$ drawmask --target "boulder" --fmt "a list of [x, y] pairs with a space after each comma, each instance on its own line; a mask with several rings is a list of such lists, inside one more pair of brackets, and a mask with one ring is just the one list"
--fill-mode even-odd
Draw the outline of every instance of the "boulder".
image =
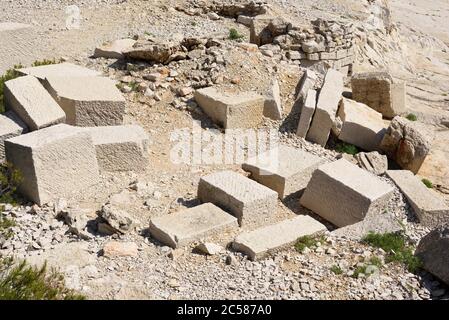
[[119, 233], [124, 234], [130, 231], [133, 225], [133, 220], [129, 214], [124, 210], [115, 206], [112, 202], [104, 205], [99, 213], [99, 215], [111, 228], [108, 230], [107, 226], [103, 226], [106, 234], [115, 233]]
[[413, 210], [419, 219], [420, 223], [428, 227], [436, 227], [445, 223], [449, 223], [449, 208], [444, 199], [439, 196], [436, 192], [424, 185], [424, 183], [409, 170], [387, 170], [387, 176], [391, 178], [406, 197]]
[[214, 243], [206, 242], [204, 243], [200, 243], [196, 248], [195, 246], [195, 251], [200, 252], [207, 255], [215, 255], [220, 253], [224, 251], [224, 248], [221, 246]]
[[259, 46], [273, 43], [274, 38], [278, 36], [287, 34], [291, 27], [291, 23], [283, 19], [283, 18], [265, 15], [260, 15], [255, 17], [251, 20], [250, 29], [250, 42]]
[[435, 276], [448, 285], [449, 285], [449, 225], [445, 224], [434, 229], [421, 240], [418, 245], [415, 253], [421, 260], [423, 264], [423, 268]]
[[338, 116], [342, 121], [342, 126], [338, 138], [343, 141], [354, 145], [364, 150], [371, 151], [379, 150], [380, 144], [386, 131], [387, 126], [383, 120], [381, 114], [361, 103], [359, 103], [349, 99], [343, 98], [338, 112]]
[[18, 191], [39, 205], [61, 198], [67, 198], [99, 182], [99, 172], [93, 143], [90, 135], [82, 129], [63, 124], [59, 124], [17, 137], [5, 141], [6, 159], [22, 172], [23, 180]]
[[316, 109], [317, 95], [317, 90], [308, 90], [307, 97], [302, 107], [301, 112], [300, 119], [298, 124], [297, 133], [296, 133], [299, 137], [306, 138], [308, 132]]
[[366, 72], [355, 74], [352, 78], [351, 82], [352, 90], [352, 95], [353, 99], [366, 105], [379, 112], [385, 117], [390, 119], [405, 112], [406, 110], [406, 86], [404, 82], [397, 81], [393, 80], [392, 76], [387, 72]]
[[64, 112], [38, 80], [38, 79], [32, 76], [24, 76], [5, 82], [4, 87], [4, 101], [7, 109], [13, 110], [26, 124], [31, 131], [37, 130], [43, 128], [56, 124], [65, 122], [66, 117]]
[[338, 71], [331, 69], [329, 69], [325, 77], [323, 86], [320, 92], [317, 103], [315, 114], [306, 138], [310, 141], [319, 144], [324, 147], [327, 143], [331, 130], [334, 124], [340, 100], [341, 100], [343, 91], [343, 75]]
[[4, 142], [9, 139], [20, 135], [29, 131], [26, 125], [15, 113], [11, 111], [7, 111], [6, 113], [0, 115], [0, 163], [4, 162], [5, 158], [5, 149]]
[[419, 170], [425, 159], [429, 153], [433, 141], [434, 133], [427, 127], [423, 124], [405, 119], [401, 117], [395, 117], [390, 124], [380, 144], [380, 149], [385, 152], [388, 157], [394, 160], [403, 168], [411, 171], [416, 174]]
[[303, 74], [298, 85], [298, 90], [296, 100], [300, 101], [301, 104], [304, 104], [310, 90], [314, 89], [317, 82], [318, 78], [317, 74], [313, 71], [309, 69], [306, 69]]
[[168, 64], [169, 62], [180, 59], [183, 53], [180, 44], [174, 42], [156, 43], [149, 41], [139, 41], [134, 44], [132, 48], [125, 50], [122, 52], [125, 58], [132, 59], [148, 61], [156, 63]]
[[103, 247], [102, 251], [102, 255], [109, 258], [122, 257], [134, 257], [138, 256], [138, 247], [136, 243], [132, 242], [109, 241], [108, 240]]
[[259, 224], [264, 222], [267, 218], [267, 216], [272, 214], [276, 211], [278, 194], [274, 191], [242, 175], [232, 171], [222, 171], [201, 177], [198, 188], [198, 197], [203, 203], [210, 202], [229, 212], [236, 217], [237, 217], [240, 225], [251, 223]]
[[342, 227], [362, 221], [368, 216], [380, 214], [386, 207], [394, 192], [394, 188], [374, 175], [343, 159], [334, 162], [322, 165], [314, 172], [310, 181], [303, 195], [300, 200], [301, 205], [311, 210], [323, 218], [337, 226]]
[[93, 56], [96, 58], [101, 57], [105, 58], [118, 59], [123, 59], [124, 57], [123, 53], [124, 51], [132, 49], [134, 44], [136, 43], [136, 40], [130, 39], [121, 39], [113, 41], [112, 43], [105, 44], [96, 48]]
[[367, 153], [363, 152], [358, 153], [354, 156], [357, 161], [358, 165], [362, 168], [376, 175], [381, 175], [385, 173], [388, 169], [388, 158], [384, 155], [382, 155], [376, 151]]

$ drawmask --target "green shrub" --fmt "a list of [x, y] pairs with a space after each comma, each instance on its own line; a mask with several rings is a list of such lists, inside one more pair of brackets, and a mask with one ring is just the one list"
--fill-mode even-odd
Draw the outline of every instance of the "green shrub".
[[234, 40], [239, 40], [243, 38], [244, 36], [239, 33], [238, 30], [237, 30], [233, 28], [232, 27], [229, 31], [229, 39]]
[[422, 179], [422, 181], [426, 186], [426, 187], [431, 189], [432, 187], [433, 189], [433, 184], [430, 180], [426, 179]]
[[315, 246], [319, 243], [325, 243], [324, 236], [320, 235], [322, 236], [314, 236], [316, 237], [308, 236], [304, 236], [298, 239], [295, 245], [295, 248], [298, 252], [303, 253], [306, 248], [309, 248]]
[[412, 113], [411, 113], [407, 115], [406, 118], [411, 121], [417, 121], [417, 119], [418, 119], [416, 115]]
[[358, 153], [359, 153], [359, 151], [357, 147], [351, 144], [350, 144], [343, 142], [339, 142], [336, 146], [336, 151], [340, 153], [344, 153], [354, 155]]
[[386, 259], [386, 263], [394, 262], [398, 262], [404, 264], [410, 272], [415, 272], [421, 267], [422, 263], [418, 257], [414, 256], [414, 252], [413, 248], [407, 242], [405, 236], [401, 233], [390, 233], [380, 234], [371, 232], [365, 237], [364, 237], [362, 241], [374, 247], [383, 249], [387, 254]]
[[64, 280], [63, 276], [53, 270], [48, 271], [46, 265], [41, 268], [36, 268], [28, 265], [25, 261], [15, 265], [13, 259], [0, 258], [0, 300], [85, 300], [84, 296], [77, 294], [72, 290], [67, 289], [64, 284]]
[[18, 187], [23, 180], [23, 177], [20, 171], [13, 166], [12, 164], [8, 163], [0, 164], [0, 203], [7, 203], [16, 204], [20, 199], [19, 195], [16, 192]]
[[12, 227], [16, 226], [16, 222], [13, 220], [7, 218], [0, 215], [0, 236], [1, 236], [7, 239], [11, 238], [13, 235], [13, 233], [11, 229]]
[[335, 265], [333, 265], [330, 269], [330, 271], [334, 273], [335, 275], [339, 275], [343, 273], [343, 271], [339, 266]]
[[58, 64], [62, 62], [61, 58], [60, 60], [53, 59], [51, 60], [45, 59], [41, 60], [37, 60], [32, 63], [32, 67], [42, 66], [47, 65]]
[[4, 113], [5, 112], [4, 99], [4, 83], [8, 81], [16, 78], [20, 76], [20, 75], [16, 70], [24, 67], [20, 64], [17, 64], [19, 65], [15, 65], [12, 69], [7, 70], [5, 74], [1, 76], [0, 77], [0, 113]]

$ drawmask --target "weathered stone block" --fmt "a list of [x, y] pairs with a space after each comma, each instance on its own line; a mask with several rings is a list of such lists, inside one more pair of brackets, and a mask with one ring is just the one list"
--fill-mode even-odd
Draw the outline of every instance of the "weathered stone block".
[[429, 227], [436, 227], [445, 223], [449, 223], [449, 207], [441, 197], [434, 191], [426, 187], [423, 182], [410, 171], [408, 170], [388, 170], [387, 174], [396, 184], [401, 191], [405, 195], [413, 210], [422, 224]]
[[308, 90], [307, 97], [301, 111], [300, 119], [298, 125], [297, 132], [296, 134], [304, 139], [306, 137], [308, 132], [316, 109], [317, 95], [317, 90]]
[[260, 228], [250, 232], [243, 233], [236, 237], [232, 245], [235, 250], [245, 253], [253, 261], [264, 257], [271, 253], [291, 245], [295, 243], [298, 238], [308, 235], [315, 235], [326, 231], [327, 230], [325, 226], [319, 222], [308, 216], [298, 216], [292, 219], [286, 220], [276, 224]]
[[195, 91], [195, 100], [209, 117], [216, 123], [226, 129], [247, 128], [253, 128], [261, 123], [263, 116], [265, 100], [263, 96], [250, 92], [240, 93], [220, 92], [215, 88], [210, 87]]
[[240, 174], [230, 171], [221, 171], [201, 178], [198, 187], [198, 198], [203, 202], [210, 202], [222, 208], [238, 218], [240, 225], [251, 223], [261, 223], [271, 214], [276, 211], [277, 203], [277, 193], [270, 189]]
[[278, 81], [275, 79], [271, 84], [266, 97], [264, 105], [264, 116], [270, 118], [274, 120], [282, 120], [282, 105], [280, 93], [280, 89]]
[[53, 64], [34, 67], [18, 69], [17, 70], [20, 74], [25, 75], [30, 75], [35, 77], [42, 81], [50, 77], [93, 77], [102, 75], [100, 72], [88, 69], [74, 64], [68, 63], [61, 63], [57, 64]]
[[210, 203], [206, 203], [199, 206], [183, 210], [177, 213], [163, 216], [151, 219], [149, 231], [152, 237], [165, 244], [173, 248], [185, 246], [197, 240], [223, 232], [228, 230], [232, 230], [238, 228], [237, 219], [231, 215]]
[[66, 114], [66, 120], [67, 124], [79, 126], [104, 126], [121, 125], [123, 122], [123, 118], [125, 111], [125, 100], [121, 93], [115, 85], [114, 81], [103, 77], [59, 77], [49, 77], [45, 79], [45, 86], [53, 97], [59, 104]]
[[4, 88], [4, 99], [6, 108], [14, 111], [27, 125], [31, 131], [37, 130], [43, 128], [59, 123], [64, 123], [66, 118], [64, 112], [38, 80], [32, 76], [24, 76], [5, 82]]
[[291, 194], [301, 191], [306, 187], [310, 180], [314, 170], [324, 163], [324, 159], [307, 152], [299, 149], [281, 145], [280, 147], [269, 151], [251, 159], [242, 165], [243, 169], [251, 173], [251, 178], [277, 192], [280, 199], [282, 199]]
[[349, 99], [343, 98], [340, 104], [338, 115], [343, 122], [341, 130], [338, 138], [343, 141], [357, 146], [367, 151], [379, 150], [380, 144], [386, 131], [387, 126], [382, 118], [382, 114], [379, 113], [365, 105]]
[[0, 114], [0, 164], [5, 160], [5, 154], [4, 141], [11, 138], [18, 136], [29, 131], [26, 125], [13, 111], [9, 111], [3, 114]]
[[339, 103], [342, 97], [343, 89], [343, 75], [339, 72], [330, 68], [326, 75], [323, 86], [320, 92], [314, 117], [307, 136], [307, 140], [320, 144], [321, 146], [325, 146], [329, 137], [330, 132], [333, 126], [338, 108]]
[[300, 200], [301, 205], [311, 210], [325, 219], [337, 226], [342, 227], [356, 223], [363, 220], [367, 216], [378, 214], [384, 210], [393, 193], [394, 188], [372, 174], [343, 159], [340, 160], [327, 164], [322, 165], [313, 173], [312, 178]]
[[120, 59], [124, 58], [123, 52], [127, 50], [131, 49], [136, 42], [136, 40], [130, 39], [120, 39], [114, 41], [111, 43], [105, 44], [96, 48], [94, 52], [94, 57], [96, 58], [101, 57], [115, 59]]
[[73, 194], [98, 183], [99, 179], [99, 172], [93, 143], [89, 134], [82, 129], [63, 124], [59, 124], [17, 137], [5, 141], [6, 159], [21, 171], [24, 179], [19, 188], [19, 192], [39, 205], [61, 198], [70, 198]]
[[96, 152], [98, 163], [101, 170], [110, 171], [144, 171], [147, 167], [149, 163], [148, 156], [149, 137], [143, 128], [137, 125], [124, 125], [122, 126], [91, 127], [86, 129], [91, 135]]

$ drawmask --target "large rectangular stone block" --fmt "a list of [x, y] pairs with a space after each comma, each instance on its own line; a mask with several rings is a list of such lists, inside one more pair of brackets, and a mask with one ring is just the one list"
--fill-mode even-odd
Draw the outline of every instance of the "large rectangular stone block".
[[149, 230], [152, 237], [170, 247], [175, 248], [189, 245], [190, 243], [200, 239], [236, 229], [238, 228], [238, 223], [236, 218], [211, 203], [206, 203], [195, 207], [183, 210], [177, 213], [163, 216], [151, 219]]
[[343, 75], [338, 71], [331, 69], [329, 69], [325, 77], [323, 86], [320, 92], [318, 99], [315, 113], [309, 130], [307, 136], [307, 140], [325, 146], [328, 140], [330, 132], [334, 124], [340, 100], [341, 100], [343, 91]]
[[393, 194], [394, 188], [374, 175], [343, 159], [320, 166], [313, 174], [312, 178], [300, 200], [301, 205], [311, 210], [325, 219], [337, 226], [342, 227], [356, 223], [363, 220], [367, 216], [381, 213], [385, 209], [388, 202]]
[[295, 148], [281, 145], [277, 148], [250, 159], [242, 165], [243, 169], [251, 173], [250, 177], [260, 183], [277, 192], [280, 198], [282, 199], [292, 194], [303, 190], [307, 185], [311, 177], [314, 170], [324, 163], [324, 159], [302, 150]]
[[339, 134], [338, 138], [343, 141], [357, 146], [367, 151], [376, 151], [380, 149], [380, 144], [386, 131], [388, 126], [382, 118], [382, 114], [361, 103], [358, 103], [349, 99], [343, 98], [341, 102], [338, 114], [343, 123], [340, 134]]
[[86, 127], [93, 126], [110, 126], [123, 124], [123, 118], [125, 111], [125, 99], [115, 85], [114, 81], [103, 77], [76, 77], [53, 76], [46, 78], [45, 83], [46, 87], [53, 97], [59, 104], [66, 114], [67, 124]]
[[240, 128], [245, 129], [250, 128], [254, 128], [262, 122], [264, 109], [264, 104], [265, 100], [263, 96], [257, 94], [252, 92], [236, 93], [219, 91], [215, 87], [210, 87], [195, 91], [195, 100], [207, 115], [216, 123], [226, 129], [235, 129]]
[[60, 63], [58, 64], [53, 64], [34, 67], [17, 69], [18, 72], [23, 75], [30, 75], [35, 77], [42, 81], [48, 78], [53, 77], [93, 77], [102, 75], [100, 72], [96, 71], [70, 63]]
[[148, 155], [149, 137], [143, 128], [137, 125], [125, 125], [121, 126], [90, 127], [86, 129], [92, 137], [93, 143], [96, 149], [96, 153], [99, 166], [101, 170], [110, 171], [144, 171], [149, 164]]
[[0, 163], [4, 162], [5, 158], [5, 154], [4, 141], [11, 138], [15, 137], [27, 132], [28, 130], [26, 125], [15, 113], [11, 111], [7, 111], [6, 113], [0, 115]]
[[267, 216], [275, 212], [277, 205], [277, 193], [270, 189], [240, 174], [230, 171], [221, 171], [201, 178], [198, 187], [198, 198], [203, 202], [211, 202], [229, 212], [238, 218], [240, 225], [251, 223], [259, 224], [265, 220]]
[[326, 231], [327, 230], [325, 226], [319, 222], [308, 216], [298, 216], [292, 219], [285, 220], [276, 224], [260, 228], [250, 232], [243, 233], [236, 237], [232, 245], [235, 250], [246, 254], [253, 261], [264, 257], [269, 254], [293, 244], [301, 237], [308, 235], [315, 235]]
[[19, 188], [19, 192], [39, 205], [61, 198], [70, 198], [74, 193], [82, 191], [87, 187], [94, 185], [99, 182], [99, 172], [93, 143], [89, 134], [82, 129], [62, 124], [60, 124], [16, 137], [5, 141], [6, 159], [21, 171], [24, 179]]
[[434, 191], [426, 187], [422, 181], [409, 170], [388, 170], [387, 175], [391, 178], [406, 197], [417, 217], [422, 224], [428, 227], [434, 228], [449, 222], [449, 207], [445, 201]]
[[32, 76], [24, 76], [5, 82], [4, 88], [4, 99], [6, 108], [14, 111], [27, 125], [31, 131], [37, 130], [43, 128], [59, 123], [64, 123], [66, 118], [64, 112], [52, 97], [37, 79]]
[[307, 94], [307, 98], [305, 99], [305, 103], [303, 104], [297, 130], [297, 135], [303, 138], [306, 138], [308, 132], [314, 115], [316, 109], [317, 95], [317, 90], [309, 90]]

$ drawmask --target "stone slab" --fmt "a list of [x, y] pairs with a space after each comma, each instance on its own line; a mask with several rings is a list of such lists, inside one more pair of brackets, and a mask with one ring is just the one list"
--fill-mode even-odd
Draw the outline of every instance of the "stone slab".
[[250, 260], [255, 260], [263, 258], [272, 253], [295, 243], [300, 237], [313, 235], [324, 232], [327, 230], [325, 226], [319, 222], [308, 216], [298, 216], [292, 219], [285, 220], [276, 224], [260, 228], [253, 231], [243, 233], [236, 237], [232, 245], [235, 250], [247, 254]]
[[306, 138], [308, 132], [316, 109], [317, 95], [317, 90], [308, 90], [307, 97], [304, 104], [303, 104], [296, 134], [302, 138]]
[[66, 118], [64, 111], [60, 107], [39, 81], [38, 79], [32, 76], [24, 76], [5, 82], [4, 88], [4, 99], [6, 108], [15, 112], [26, 124], [31, 131], [40, 129], [59, 123], [64, 123]]
[[435, 191], [426, 187], [422, 181], [409, 170], [387, 170], [387, 176], [391, 178], [406, 197], [416, 215], [422, 224], [428, 227], [436, 227], [449, 222], [449, 207], [446, 203], [443, 198], [438, 195]]
[[260, 183], [277, 192], [280, 198], [282, 199], [294, 193], [302, 191], [307, 185], [311, 178], [313, 171], [323, 164], [325, 160], [306, 151], [291, 147], [282, 145], [277, 148], [268, 151], [256, 157], [250, 159], [242, 165], [242, 169], [251, 173], [250, 177]]
[[137, 125], [124, 125], [120, 126], [113, 126], [91, 127], [85, 129], [90, 133], [94, 145], [100, 170], [109, 171], [144, 171], [147, 167], [149, 163], [148, 157], [149, 143], [149, 137], [143, 128]]
[[0, 114], [0, 163], [5, 162], [5, 152], [4, 141], [22, 134], [28, 132], [28, 129], [25, 123], [12, 111], [8, 111], [3, 114]]
[[242, 175], [232, 171], [222, 171], [201, 177], [198, 188], [198, 198], [203, 202], [211, 202], [237, 217], [240, 225], [250, 223], [261, 224], [271, 214], [276, 211], [278, 194], [274, 191]]
[[80, 128], [73, 127], [65, 124], [59, 124], [16, 137], [5, 141], [6, 159], [21, 171], [24, 180], [19, 187], [19, 192], [39, 205], [61, 198], [70, 198], [73, 194], [98, 183], [99, 179], [99, 172], [93, 143], [89, 134]]
[[123, 124], [123, 118], [125, 111], [125, 99], [112, 80], [104, 77], [79, 77], [71, 76], [67, 77], [53, 76], [45, 79], [45, 86], [52, 96], [59, 104], [66, 114], [66, 120], [67, 124], [86, 127], [95, 126], [110, 126]]
[[240, 93], [225, 91], [226, 92], [220, 91], [213, 87], [210, 87], [198, 90], [194, 94], [196, 101], [206, 114], [216, 123], [226, 129], [234, 129], [243, 128], [241, 129], [253, 128], [260, 124], [263, 120], [263, 116], [265, 100], [264, 97], [252, 92], [246, 92]]
[[101, 74], [100, 72], [85, 68], [74, 64], [68, 63], [60, 63], [58, 64], [53, 64], [27, 68], [17, 69], [18, 72], [23, 75], [30, 75], [35, 77], [42, 81], [50, 77], [89, 77], [100, 76]]
[[271, 85], [265, 100], [264, 107], [264, 116], [270, 118], [274, 120], [281, 120], [282, 118], [282, 104], [281, 100], [279, 82], [276, 80], [274, 80]]
[[186, 246], [195, 241], [224, 231], [238, 228], [237, 219], [213, 204], [209, 203], [205, 203], [196, 207], [191, 208], [180, 211], [180, 212], [151, 219], [149, 231], [152, 237], [170, 247], [175, 248]]
[[322, 165], [313, 173], [312, 178], [300, 200], [301, 205], [311, 210], [325, 219], [337, 226], [342, 227], [356, 223], [365, 219], [366, 216], [375, 215], [384, 211], [393, 194], [394, 188], [374, 175], [343, 159], [334, 162]]

